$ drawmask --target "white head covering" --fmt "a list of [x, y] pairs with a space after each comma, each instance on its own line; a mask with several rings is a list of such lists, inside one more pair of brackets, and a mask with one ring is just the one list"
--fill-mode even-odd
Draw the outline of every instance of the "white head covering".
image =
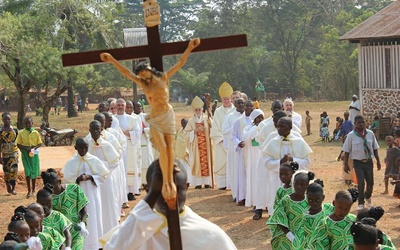
[[352, 97], [358, 99], [358, 96], [354, 94]]
[[260, 109], [254, 109], [250, 115], [251, 120], [254, 122], [254, 119], [258, 117], [258, 116], [262, 114], [264, 117], [264, 112]]

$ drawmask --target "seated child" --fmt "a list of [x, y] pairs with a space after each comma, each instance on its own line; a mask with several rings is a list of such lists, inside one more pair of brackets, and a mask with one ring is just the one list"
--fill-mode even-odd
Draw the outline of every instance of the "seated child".
[[320, 221], [311, 235], [309, 242], [309, 246], [313, 246], [312, 249], [322, 250], [329, 249], [347, 249], [353, 247], [353, 239], [349, 230], [356, 218], [354, 215], [349, 213], [353, 204], [358, 198], [358, 191], [352, 187], [350, 189], [337, 192], [333, 202], [334, 212]]
[[293, 242], [299, 229], [299, 223], [303, 217], [303, 215], [309, 208], [305, 193], [310, 181], [314, 179], [314, 173], [303, 170], [298, 170], [293, 176], [292, 180], [294, 191], [293, 193], [282, 198], [280, 202], [278, 203], [274, 212], [267, 222], [267, 223], [272, 235], [271, 243], [272, 249], [292, 249]]

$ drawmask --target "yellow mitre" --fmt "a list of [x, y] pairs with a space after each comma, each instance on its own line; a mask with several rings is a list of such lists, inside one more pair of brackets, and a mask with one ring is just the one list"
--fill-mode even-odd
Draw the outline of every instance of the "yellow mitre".
[[222, 83], [219, 89], [219, 94], [221, 98], [221, 99], [226, 97], [230, 98], [233, 92], [233, 89], [229, 83], [225, 82], [223, 83]]
[[191, 104], [192, 108], [194, 109], [199, 108], [203, 108], [204, 104], [204, 103], [197, 95], [193, 100]]

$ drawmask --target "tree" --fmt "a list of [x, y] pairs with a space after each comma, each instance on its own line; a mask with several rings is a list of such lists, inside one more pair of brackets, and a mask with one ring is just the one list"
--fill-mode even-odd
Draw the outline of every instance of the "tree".
[[202, 95], [203, 93], [210, 92], [207, 85], [209, 72], [198, 73], [197, 74], [193, 68], [185, 68], [187, 69], [182, 69], [177, 72], [177, 76], [171, 80], [171, 85], [172, 89], [176, 88], [180, 93], [180, 95], [191, 97], [188, 99], [193, 99], [197, 95]]

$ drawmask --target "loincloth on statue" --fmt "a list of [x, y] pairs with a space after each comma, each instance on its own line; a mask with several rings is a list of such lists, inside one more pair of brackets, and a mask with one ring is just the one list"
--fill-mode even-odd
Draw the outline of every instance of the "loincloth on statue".
[[154, 138], [152, 137], [152, 133], [156, 132], [160, 133], [164, 135], [171, 135], [175, 136], [176, 132], [175, 121], [175, 117], [174, 112], [171, 106], [169, 106], [169, 110], [166, 112], [162, 114], [155, 117], [150, 117], [150, 115], [146, 115], [146, 120], [150, 125], [150, 141], [151, 141], [157, 150], [157, 145], [155, 145]]

